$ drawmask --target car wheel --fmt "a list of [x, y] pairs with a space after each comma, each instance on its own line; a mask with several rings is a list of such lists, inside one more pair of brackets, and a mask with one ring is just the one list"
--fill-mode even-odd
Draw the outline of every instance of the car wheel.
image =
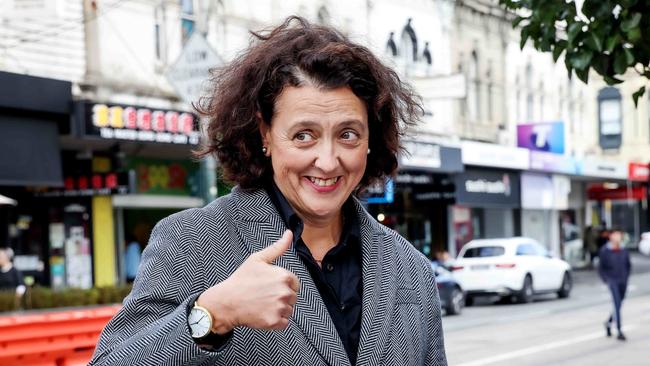
[[564, 274], [562, 283], [560, 288], [557, 293], [558, 293], [559, 298], [568, 298], [572, 289], [572, 279], [569, 273], [565, 272]]
[[460, 314], [465, 303], [464, 294], [459, 288], [455, 287], [452, 291], [449, 303], [446, 309], [447, 314], [452, 315], [456, 315]]
[[522, 288], [522, 289], [518, 295], [518, 302], [523, 303], [529, 303], [533, 301], [534, 292], [533, 289], [533, 283], [532, 279], [530, 275], [526, 275]]

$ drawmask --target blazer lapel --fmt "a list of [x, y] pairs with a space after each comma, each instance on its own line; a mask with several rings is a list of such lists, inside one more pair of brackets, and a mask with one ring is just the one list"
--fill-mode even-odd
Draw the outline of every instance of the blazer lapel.
[[[290, 321], [296, 324], [306, 338], [329, 365], [350, 366], [349, 359], [327, 309], [308, 271], [299, 258], [293, 246], [289, 251], [279, 258], [275, 264], [292, 272], [299, 278], [301, 285], [294, 311]], [[257, 190], [248, 192], [235, 188], [231, 194], [238, 208], [236, 224], [244, 241], [252, 253], [263, 249], [279, 240], [286, 227], [282, 219], [264, 190]]]
[[387, 343], [395, 306], [397, 287], [395, 272], [395, 259], [394, 249], [387, 242], [388, 238], [381, 230], [378, 223], [372, 220], [357, 201], [357, 209], [360, 220], [362, 251], [362, 269], [363, 291], [361, 329], [357, 365], [380, 365], [384, 348]]

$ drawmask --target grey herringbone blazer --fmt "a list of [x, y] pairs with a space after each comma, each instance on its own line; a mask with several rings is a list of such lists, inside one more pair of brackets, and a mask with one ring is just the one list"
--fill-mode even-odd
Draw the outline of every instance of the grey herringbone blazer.
[[[240, 327], [235, 329], [233, 337], [219, 352], [205, 351], [196, 346], [190, 335], [187, 319], [188, 304], [195, 295], [226, 278], [237, 269], [250, 254], [266, 247], [279, 239], [286, 226], [264, 190], [246, 191], [236, 188], [230, 195], [219, 198], [204, 208], [186, 210], [164, 219], [156, 225], [144, 254], [132, 292], [124, 301], [123, 307], [103, 330], [90, 365], [273, 365], [350, 365], [349, 360], [335, 327], [311, 277], [292, 248], [275, 263], [295, 273], [301, 282], [301, 288], [288, 327], [281, 331], [266, 331]], [[363, 296], [360, 342], [357, 365], [446, 365], [438, 292], [428, 260], [403, 238], [374, 220], [355, 199], [361, 231]]]

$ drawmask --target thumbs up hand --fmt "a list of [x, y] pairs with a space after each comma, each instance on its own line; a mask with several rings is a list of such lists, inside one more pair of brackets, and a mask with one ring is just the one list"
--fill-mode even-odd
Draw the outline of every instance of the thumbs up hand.
[[233, 274], [221, 283], [217, 284], [203, 292], [197, 300], [197, 304], [209, 310], [213, 318], [213, 326], [212, 331], [218, 334], [225, 334], [237, 326], [245, 326], [258, 329], [273, 330], [285, 329], [288, 325], [288, 320], [292, 314], [300, 284], [298, 279], [292, 272], [271, 264], [291, 247], [293, 235], [288, 229], [279, 240], [270, 246], [258, 252], [251, 254]]

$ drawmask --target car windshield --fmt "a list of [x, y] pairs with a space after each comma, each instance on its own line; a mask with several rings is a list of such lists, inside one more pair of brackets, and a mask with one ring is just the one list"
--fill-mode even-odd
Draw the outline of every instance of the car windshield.
[[483, 246], [481, 247], [475, 247], [466, 249], [465, 254], [464, 252], [463, 258], [489, 257], [500, 256], [505, 253], [505, 249], [501, 246]]

